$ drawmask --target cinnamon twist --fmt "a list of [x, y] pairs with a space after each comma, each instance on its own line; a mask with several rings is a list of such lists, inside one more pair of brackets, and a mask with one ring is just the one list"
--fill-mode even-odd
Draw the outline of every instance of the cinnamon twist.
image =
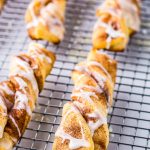
[[94, 26], [92, 39], [93, 43], [93, 48], [97, 50], [100, 49], [108, 50], [113, 51], [123, 51], [126, 47], [128, 43], [129, 39], [130, 36], [134, 33], [140, 30], [140, 1], [138, 0], [125, 0], [127, 1], [121, 0], [105, 0], [103, 4], [97, 9], [96, 14], [98, 19]]
[[64, 27], [65, 10], [66, 4], [66, 0], [32, 0], [32, 2], [30, 3], [25, 16], [25, 20], [27, 24], [27, 28], [29, 35], [32, 39], [40, 39], [50, 41], [48, 42], [58, 43], [63, 40], [65, 30]]
[[78, 150], [106, 150], [109, 142], [109, 132], [108, 128], [107, 121], [108, 108], [112, 105], [113, 99], [113, 92], [116, 75], [116, 68], [117, 64], [116, 61], [111, 58], [106, 54], [92, 51], [89, 55], [87, 61], [79, 63], [75, 68], [75, 69], [72, 73], [72, 78], [75, 85], [71, 97], [72, 101], [65, 104], [63, 109], [62, 120], [56, 132], [53, 146], [53, 150], [73, 150], [71, 149]]
[[41, 92], [43, 88], [45, 79], [50, 72], [53, 66], [55, 59], [55, 55], [51, 52], [50, 52], [40, 45], [35, 43], [31, 43], [28, 52], [14, 57], [11, 64], [9, 78], [8, 80], [0, 83], [0, 138], [0, 150], [11, 150], [16, 144], [20, 138], [23, 134], [28, 124], [31, 119], [32, 113], [35, 107], [36, 102], [39, 92]]

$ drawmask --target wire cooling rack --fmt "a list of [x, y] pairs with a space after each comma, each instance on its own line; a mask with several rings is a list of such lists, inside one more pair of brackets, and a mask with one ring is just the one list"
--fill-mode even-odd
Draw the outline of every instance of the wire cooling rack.
[[[49, 49], [54, 51], [57, 55], [57, 60], [54, 68], [51, 74], [47, 78], [43, 92], [39, 95], [38, 104], [34, 112], [33, 117], [24, 135], [15, 149], [18, 150], [28, 149], [39, 150], [51, 150], [55, 132], [60, 122], [61, 118], [62, 108], [65, 103], [70, 100], [70, 96], [73, 86], [70, 76], [70, 72], [74, 67], [76, 63], [85, 59], [89, 50], [91, 49], [91, 38], [92, 28], [96, 19], [95, 16], [95, 9], [100, 4], [101, 0], [68, 0], [66, 18], [66, 32], [64, 41], [59, 46], [55, 46], [43, 41], [38, 42], [43, 44]], [[109, 115], [108, 119], [110, 130], [110, 142], [108, 150], [150, 150], [150, 76], [149, 71], [150, 73], [150, 0], [142, 0], [142, 24], [141, 31], [132, 38], [127, 49], [124, 53], [108, 53], [118, 61], [118, 70], [117, 81], [115, 89], [114, 98], [115, 102]], [[12, 55], [17, 54], [21, 51], [26, 51], [29, 43], [31, 41], [28, 37], [25, 28], [24, 17], [25, 11], [30, 1], [31, 0], [8, 0], [0, 16], [0, 80], [3, 80], [7, 78], [10, 59]]]

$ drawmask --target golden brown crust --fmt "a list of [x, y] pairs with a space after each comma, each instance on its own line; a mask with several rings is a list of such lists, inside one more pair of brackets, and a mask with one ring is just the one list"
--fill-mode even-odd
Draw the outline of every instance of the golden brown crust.
[[[63, 115], [65, 120], [61, 122], [60, 127], [62, 127], [65, 133], [70, 133], [70, 137], [71, 136], [78, 139], [82, 139], [83, 137], [81, 129], [82, 131], [83, 129], [83, 134], [85, 135], [84, 139], [88, 141], [89, 145], [86, 149], [86, 147], [77, 148], [77, 150], [92, 150], [94, 149], [94, 145], [92, 140], [90, 131], [86, 123], [86, 122], [82, 116], [78, 111], [79, 110], [73, 110], [77, 108], [73, 108], [74, 106], [72, 102], [66, 103], [63, 109]], [[69, 140], [64, 140], [58, 136], [58, 137], [56, 136], [53, 146], [53, 150], [69, 150], [69, 146], [70, 142]], [[68, 114], [68, 115], [65, 114], [69, 113]], [[56, 133], [57, 135], [57, 132]]]
[[[77, 65], [72, 73], [72, 78], [75, 85], [71, 97], [73, 101], [68, 103], [64, 106], [61, 123], [55, 135], [56, 136], [54, 141], [53, 150], [67, 150], [71, 149], [73, 141], [72, 137], [78, 139], [78, 144], [73, 144], [75, 150], [106, 150], [108, 146], [109, 140], [109, 132], [107, 122], [108, 105], [111, 106], [113, 99], [113, 92], [115, 81], [116, 76], [117, 62], [104, 53], [100, 53], [95, 51], [91, 51], [86, 62], [82, 62]], [[80, 127], [85, 127], [88, 129], [84, 133], [84, 137], [89, 137], [85, 139], [87, 143], [85, 145], [84, 141], [80, 135], [82, 133], [77, 127], [82, 128]], [[76, 119], [76, 114], [74, 117], [73, 115], [76, 111], [71, 107], [75, 107], [77, 110], [79, 119]], [[66, 135], [66, 133], [69, 134], [69, 139]], [[69, 105], [73, 105], [67, 109]], [[80, 122], [83, 118], [84, 122]], [[91, 132], [89, 134], [88, 128]]]
[[63, 39], [64, 31], [65, 31], [64, 26], [64, 17], [66, 2], [66, 0], [52, 0], [54, 1], [48, 0], [43, 1], [39, 0], [33, 0], [30, 4], [26, 12], [25, 19], [25, 20], [27, 24], [27, 28], [29, 36], [33, 39], [39, 39], [46, 40], [55, 44], [57, 44]]

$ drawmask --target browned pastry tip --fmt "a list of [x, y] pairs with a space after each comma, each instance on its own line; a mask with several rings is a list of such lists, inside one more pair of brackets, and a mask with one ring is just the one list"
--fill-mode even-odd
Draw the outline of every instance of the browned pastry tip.
[[63, 40], [65, 30], [64, 27], [64, 17], [66, 4], [66, 0], [43, 0], [45, 1], [37, 0], [33, 0], [29, 5], [29, 6], [27, 9], [25, 17], [25, 20], [27, 24], [27, 30], [29, 34], [29, 36], [33, 39], [39, 39], [46, 40], [55, 44], [57, 44]]
[[79, 111], [74, 105], [72, 102], [68, 102], [70, 103], [65, 104], [63, 110], [63, 117], [60, 126], [56, 132], [56, 137], [53, 146], [53, 150], [67, 150], [71, 149], [84, 150], [92, 150], [94, 149], [94, 145], [92, 140], [91, 135], [89, 128], [86, 123], [86, 122], [82, 116]]

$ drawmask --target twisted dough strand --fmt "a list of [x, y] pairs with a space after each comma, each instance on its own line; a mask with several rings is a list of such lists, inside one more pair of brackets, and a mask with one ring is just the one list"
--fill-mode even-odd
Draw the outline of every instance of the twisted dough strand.
[[77, 65], [72, 73], [72, 78], [74, 82], [75, 86], [71, 97], [72, 101], [64, 105], [61, 124], [56, 132], [55, 136], [55, 140], [53, 146], [53, 150], [67, 150], [71, 149], [86, 150], [106, 150], [108, 145], [109, 139], [109, 132], [107, 122], [108, 106], [110, 107], [112, 105], [113, 93], [114, 86], [116, 75], [116, 61], [112, 59], [107, 55], [103, 53], [95, 52], [94, 51], [90, 53], [86, 62], [82, 62]]
[[41, 45], [35, 43], [31, 43], [28, 52], [14, 57], [11, 64], [9, 78], [8, 80], [0, 83], [0, 122], [0, 150], [8, 150], [12, 149], [23, 134], [31, 118], [33, 110], [34, 110], [37, 98], [39, 93], [43, 88], [45, 79], [46, 79], [52, 68], [55, 60], [55, 55], [47, 50]]

